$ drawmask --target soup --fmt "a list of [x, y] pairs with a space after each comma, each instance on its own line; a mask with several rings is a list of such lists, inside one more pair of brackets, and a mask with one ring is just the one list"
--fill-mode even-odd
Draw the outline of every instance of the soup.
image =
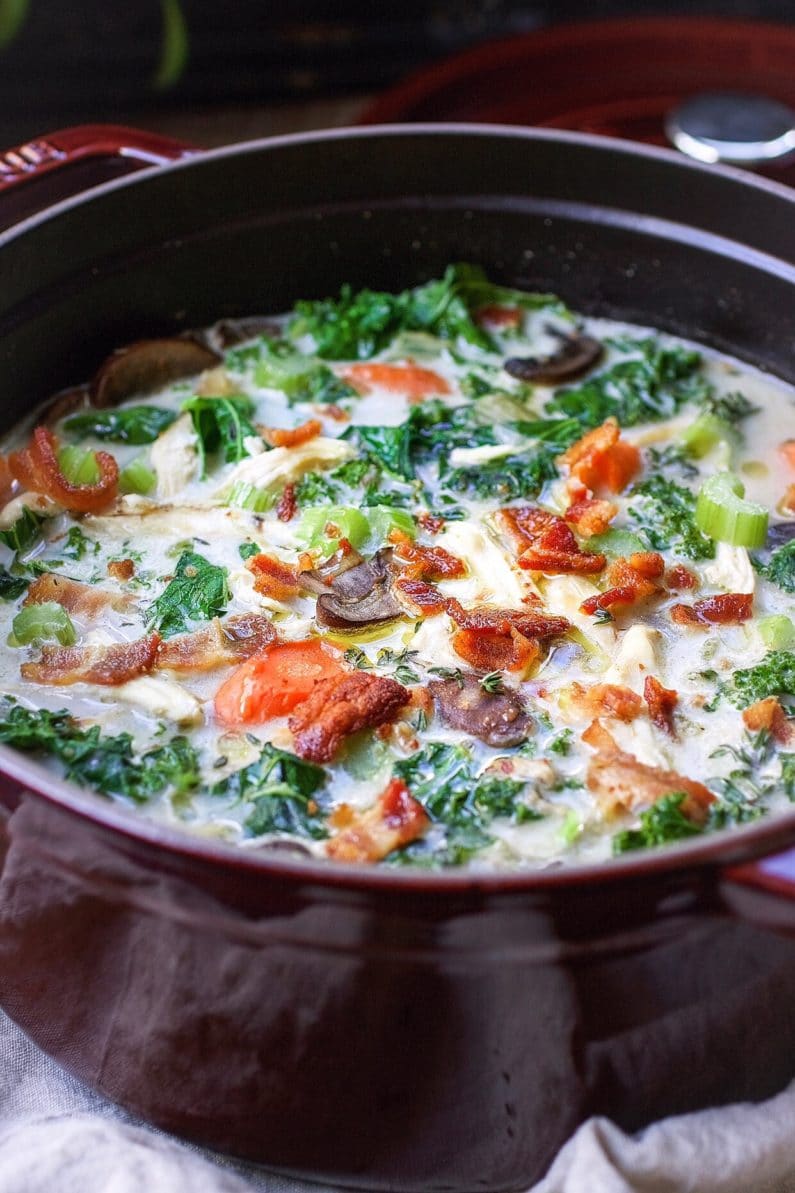
[[788, 386], [723, 356], [653, 330], [576, 315], [555, 297], [495, 286], [474, 266], [450, 266], [443, 278], [398, 295], [344, 289], [338, 299], [299, 302], [290, 314], [211, 328], [201, 340], [137, 344], [106, 361], [89, 391], [14, 432], [5, 445], [0, 666], [4, 688], [0, 741], [36, 754], [72, 781], [160, 821], [251, 849], [278, 849], [337, 862], [428, 867], [529, 868], [582, 863], [694, 837], [774, 813], [795, 797], [788, 699], [795, 695], [795, 443], [789, 443], [794, 393]]

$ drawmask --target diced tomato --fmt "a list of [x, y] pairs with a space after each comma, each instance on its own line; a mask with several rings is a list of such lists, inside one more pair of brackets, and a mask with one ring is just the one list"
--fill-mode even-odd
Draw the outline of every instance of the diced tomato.
[[215, 715], [218, 721], [229, 726], [258, 723], [287, 714], [308, 697], [318, 681], [341, 674], [345, 670], [342, 652], [319, 637], [306, 640], [276, 644], [238, 666], [217, 691], [214, 703]]
[[450, 386], [446, 379], [434, 371], [413, 364], [407, 365], [397, 365], [377, 362], [348, 365], [339, 370], [339, 375], [361, 394], [368, 393], [371, 389], [379, 387], [395, 393], [405, 394], [409, 399], [417, 401], [431, 395], [451, 393]]

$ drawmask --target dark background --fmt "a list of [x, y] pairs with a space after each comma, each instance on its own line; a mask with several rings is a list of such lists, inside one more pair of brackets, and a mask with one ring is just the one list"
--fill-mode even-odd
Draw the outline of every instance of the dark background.
[[[356, 98], [375, 94], [414, 68], [491, 37], [507, 37], [552, 23], [619, 16], [705, 14], [794, 22], [795, 0], [727, 0], [713, 4], [678, 0], [661, 3], [566, 0], [520, 3], [515, 0], [388, 0], [342, 0], [336, 3], [308, 0], [126, 0], [0, 0], [0, 144], [6, 147], [59, 126], [97, 120], [133, 123], [190, 136], [205, 143], [280, 130], [272, 114], [285, 104], [285, 122], [295, 127], [294, 108], [299, 102], [308, 112], [305, 123], [339, 122], [356, 116]], [[340, 102], [317, 119], [311, 103], [335, 98]], [[253, 115], [267, 106], [271, 123], [263, 129]]]

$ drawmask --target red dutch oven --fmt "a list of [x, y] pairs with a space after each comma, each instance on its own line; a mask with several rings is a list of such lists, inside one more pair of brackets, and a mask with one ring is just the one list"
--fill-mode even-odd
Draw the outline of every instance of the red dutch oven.
[[[630, 1131], [664, 1115], [774, 1093], [795, 1075], [795, 813], [606, 865], [514, 873], [419, 873], [315, 864], [267, 850], [246, 851], [176, 833], [60, 781], [35, 761], [4, 748], [0, 752], [0, 1003], [31, 1038], [77, 1076], [144, 1119], [192, 1140], [280, 1169], [372, 1190], [514, 1190], [536, 1180], [580, 1121], [601, 1112]], [[472, 260], [509, 285], [560, 292], [575, 308], [682, 333], [795, 382], [795, 194], [775, 183], [698, 165], [663, 150], [559, 131], [449, 125], [392, 127], [301, 135], [222, 149], [112, 180], [52, 206], [53, 190], [86, 183], [111, 149], [127, 164], [187, 156], [179, 147], [123, 130], [74, 130], [7, 154], [0, 162], [0, 217], [16, 221], [0, 237], [0, 375], [8, 428], [51, 392], [84, 379], [113, 346], [234, 316], [284, 310], [299, 296], [325, 296], [343, 283], [397, 289], [437, 275], [450, 260]], [[46, 209], [22, 219], [22, 208], [44, 202]]]

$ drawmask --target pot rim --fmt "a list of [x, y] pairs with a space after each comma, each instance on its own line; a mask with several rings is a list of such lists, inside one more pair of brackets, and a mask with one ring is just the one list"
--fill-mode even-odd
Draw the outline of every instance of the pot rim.
[[[668, 876], [695, 868], [712, 869], [765, 856], [795, 844], [795, 810], [768, 820], [722, 829], [696, 840], [597, 863], [530, 870], [429, 872], [280, 857], [200, 837], [145, 817], [50, 773], [44, 764], [7, 746], [0, 745], [0, 784], [8, 790], [12, 783], [99, 829], [179, 859], [306, 884], [314, 883], [333, 888], [415, 893], [528, 894]], [[164, 172], [199, 169], [206, 160], [216, 161], [284, 147], [385, 137], [465, 136], [562, 143], [661, 163], [689, 174], [716, 176], [795, 204], [795, 192], [783, 184], [750, 174], [736, 167], [707, 165], [684, 157], [673, 150], [604, 136], [563, 130], [498, 124], [421, 122], [313, 130], [225, 145], [164, 166], [156, 166], [98, 185], [43, 209], [0, 233], [0, 248], [84, 203], [123, 188], [144, 184]]]

